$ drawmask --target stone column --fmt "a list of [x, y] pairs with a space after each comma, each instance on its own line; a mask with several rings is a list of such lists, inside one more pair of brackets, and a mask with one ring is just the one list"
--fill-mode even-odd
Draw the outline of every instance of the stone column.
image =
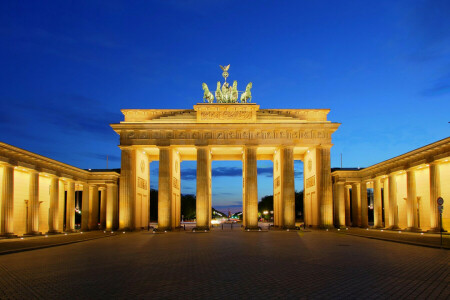
[[374, 181], [374, 227], [377, 228], [381, 228], [383, 227], [382, 218], [382, 204], [381, 193], [380, 178], [376, 177], [378, 178], [374, 178], [373, 183]]
[[70, 180], [67, 183], [67, 189], [66, 220], [66, 231], [69, 232], [74, 232], [75, 230], [75, 185], [74, 181]]
[[392, 225], [391, 226], [390, 211], [390, 207], [389, 188], [389, 181], [387, 177], [388, 176], [383, 176], [383, 208], [382, 212], [384, 215], [384, 227], [389, 229]]
[[361, 181], [360, 189], [361, 201], [361, 227], [363, 228], [367, 228], [368, 226], [368, 206], [367, 187], [367, 182], [363, 181]]
[[418, 230], [417, 210], [416, 187], [415, 172], [413, 169], [409, 169], [406, 171], [407, 189], [407, 222], [408, 230], [414, 231]]
[[333, 225], [332, 195], [331, 167], [330, 166], [330, 150], [331, 146], [321, 146], [317, 148], [316, 155], [316, 162], [317, 170], [316, 168], [317, 188], [317, 200], [319, 204], [319, 227], [329, 227]]
[[49, 233], [58, 233], [59, 231], [59, 178], [56, 176], [52, 176], [50, 180], [50, 190], [49, 223]]
[[257, 161], [256, 152], [257, 148], [254, 146], [246, 146], [244, 152], [244, 161], [245, 189], [245, 199], [244, 197], [245, 214], [244, 218], [246, 219], [245, 224], [248, 229], [258, 229], [258, 204], [257, 181]]
[[350, 204], [350, 188], [349, 190], [348, 186], [344, 186], [344, 190], [345, 194], [344, 193], [345, 201], [345, 220], [344, 225], [346, 226], [350, 226], [351, 224]]
[[202, 147], [197, 147], [197, 182], [196, 205], [196, 228], [204, 230], [210, 228], [210, 219], [211, 209], [209, 203], [209, 190], [210, 174], [208, 166], [211, 164], [210, 157], [210, 152], [209, 148], [205, 146], [200, 146]]
[[171, 201], [172, 197], [171, 192], [171, 167], [173, 158], [172, 157], [173, 154], [171, 149], [168, 147], [160, 147], [159, 152], [159, 171], [158, 194], [158, 230], [164, 230], [171, 229], [172, 205]]
[[345, 186], [345, 182], [337, 182], [336, 185], [336, 201], [337, 199], [336, 208], [337, 212], [336, 215], [337, 219], [335, 220], [336, 226], [336, 227], [340, 228], [341, 227], [345, 227], [345, 194], [346, 190]]
[[133, 230], [135, 222], [134, 221], [134, 207], [135, 203], [136, 177], [136, 154], [134, 149], [130, 148], [122, 148], [121, 159], [120, 191], [119, 204], [119, 230]]
[[359, 219], [360, 213], [360, 194], [358, 188], [358, 184], [356, 183], [352, 183], [352, 227], [356, 227], [360, 226], [360, 217]]
[[89, 230], [97, 230], [98, 228], [98, 208], [99, 202], [98, 191], [98, 187], [95, 185], [89, 185]]
[[101, 229], [105, 229], [106, 227], [106, 217], [107, 205], [107, 201], [106, 188], [102, 187], [103, 188], [100, 188], [101, 193], [100, 204], [100, 227]]
[[303, 198], [304, 216], [304, 224], [305, 226], [311, 224], [310, 208], [308, 202], [307, 204], [306, 187], [305, 177], [306, 171], [306, 160], [307, 159], [303, 158]]
[[84, 231], [90, 230], [89, 229], [90, 202], [89, 196], [90, 198], [89, 191], [89, 186], [87, 182], [83, 182], [82, 199], [82, 204], [81, 225], [81, 230]]
[[399, 221], [398, 214], [397, 191], [396, 176], [394, 173], [390, 173], [388, 176], [389, 202], [389, 211], [390, 229], [399, 229], [398, 224]]
[[8, 164], [3, 164], [3, 169], [1, 195], [1, 214], [2, 230], [1, 234], [4, 236], [13, 236], [13, 221], [14, 199], [13, 195], [14, 189], [14, 167]]
[[39, 235], [39, 174], [36, 170], [31, 170], [29, 174], [29, 228], [27, 228], [28, 234], [33, 235]]
[[434, 231], [439, 232], [440, 228], [440, 224], [438, 208], [437, 199], [440, 195], [440, 177], [439, 166], [436, 161], [429, 164], [430, 196], [430, 231]]
[[106, 192], [106, 230], [110, 231], [114, 230], [117, 223], [117, 184], [106, 183], [106, 187], [107, 185]]
[[[283, 215], [282, 220], [283, 228], [295, 228], [295, 199], [294, 170], [294, 166], [293, 147], [289, 146], [290, 147], [284, 147], [280, 149], [281, 181], [282, 209]], [[257, 189], [256, 191], [256, 199], [257, 197]]]

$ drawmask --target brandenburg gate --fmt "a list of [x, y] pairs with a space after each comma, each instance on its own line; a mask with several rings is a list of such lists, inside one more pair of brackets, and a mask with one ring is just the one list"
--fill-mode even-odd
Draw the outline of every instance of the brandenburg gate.
[[169, 230], [180, 226], [180, 161], [197, 160], [196, 229], [210, 229], [212, 208], [211, 201], [211, 162], [215, 160], [240, 160], [243, 164], [243, 224], [246, 229], [257, 229], [258, 222], [257, 159], [273, 160], [274, 225], [283, 228], [293, 228], [295, 224], [294, 160], [302, 160], [304, 164], [304, 201], [305, 221], [307, 225], [322, 227], [333, 226], [333, 208], [330, 160], [331, 137], [340, 125], [327, 120], [328, 109], [260, 109], [259, 105], [252, 103], [251, 91], [252, 83], [248, 84], [245, 91], [238, 92], [236, 80], [231, 87], [226, 81], [229, 66], [223, 67], [224, 84], [218, 82], [214, 97], [207, 85], [203, 84], [204, 95], [203, 102], [193, 106], [193, 109], [123, 109], [124, 120], [111, 126], [120, 135], [121, 163], [119, 206], [119, 229], [124, 230], [132, 230], [148, 226], [149, 206], [150, 161], [159, 161], [158, 201], [158, 230]]

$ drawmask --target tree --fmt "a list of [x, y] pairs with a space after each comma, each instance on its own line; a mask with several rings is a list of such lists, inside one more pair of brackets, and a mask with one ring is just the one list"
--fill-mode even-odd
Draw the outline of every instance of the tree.
[[184, 220], [190, 220], [195, 219], [196, 215], [196, 196], [194, 195], [188, 194], [186, 195], [181, 195], [181, 215], [185, 216], [184, 217]]

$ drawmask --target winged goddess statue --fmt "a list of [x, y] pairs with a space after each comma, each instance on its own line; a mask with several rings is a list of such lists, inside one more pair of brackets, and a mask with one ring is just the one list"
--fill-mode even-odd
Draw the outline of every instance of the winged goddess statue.
[[225, 80], [225, 84], [228, 77], [229, 76], [228, 71], [230, 67], [230, 64], [226, 66], [219, 65], [223, 72], [222, 75], [224, 78]]
[[229, 70], [230, 66], [230, 64], [224, 67], [220, 65], [219, 65], [221, 69], [225, 72]]

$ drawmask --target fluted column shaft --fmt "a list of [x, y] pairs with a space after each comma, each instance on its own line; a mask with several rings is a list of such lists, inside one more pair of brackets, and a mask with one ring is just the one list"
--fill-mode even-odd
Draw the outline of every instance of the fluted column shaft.
[[106, 227], [106, 219], [107, 201], [107, 197], [106, 192], [107, 194], [106, 188], [102, 188], [101, 190], [100, 207], [100, 227], [101, 229], [105, 229]]
[[134, 209], [135, 202], [136, 178], [136, 154], [134, 149], [123, 148], [121, 155], [121, 173], [120, 177], [119, 218], [119, 228], [122, 230], [133, 230], [135, 222], [134, 221]]
[[196, 206], [196, 227], [200, 229], [209, 229], [210, 225], [210, 220], [211, 208], [209, 204], [209, 184], [210, 180], [209, 176], [210, 174], [208, 165], [211, 164], [210, 157], [210, 151], [208, 147], [197, 147], [197, 183]]
[[107, 184], [106, 195], [107, 200], [106, 201], [106, 229], [110, 231], [116, 229], [115, 227], [117, 223], [117, 200], [118, 202], [117, 195], [117, 184]]
[[75, 185], [74, 181], [70, 180], [67, 184], [67, 189], [66, 220], [66, 231], [74, 231], [75, 229]]
[[294, 172], [294, 166], [293, 147], [285, 147], [280, 150], [281, 170], [281, 184], [282, 194], [283, 216], [283, 228], [295, 228], [295, 195]]
[[398, 215], [397, 191], [396, 176], [395, 174], [391, 173], [388, 177], [389, 200], [389, 212], [390, 228], [393, 229], [398, 229], [399, 220]]
[[82, 199], [82, 205], [81, 224], [81, 230], [85, 231], [89, 230], [89, 223], [90, 201], [89, 196], [90, 198], [89, 191], [89, 185], [85, 182], [84, 184], [83, 182]]
[[49, 223], [49, 231], [50, 233], [54, 233], [59, 232], [59, 178], [55, 176], [52, 176], [50, 180], [50, 190]]
[[336, 217], [337, 219], [335, 220], [337, 228], [338, 227], [344, 227], [345, 225], [345, 187], [344, 182], [337, 182], [336, 185], [336, 193], [337, 197], [336, 210], [337, 210]]
[[14, 199], [13, 195], [14, 191], [14, 167], [10, 165], [3, 165], [2, 185], [1, 194], [1, 208], [2, 235], [13, 235], [13, 221]]
[[361, 204], [361, 227], [365, 228], [368, 227], [368, 206], [367, 187], [367, 183], [362, 181], [360, 186]]
[[27, 230], [29, 234], [39, 234], [39, 173], [33, 169], [29, 174], [29, 227]]
[[246, 147], [244, 155], [245, 163], [244, 161], [245, 191], [244, 205], [245, 207], [245, 220], [246, 227], [251, 229], [258, 228], [258, 204], [257, 181], [257, 168], [256, 147]]
[[430, 231], [439, 231], [440, 224], [437, 200], [440, 195], [440, 176], [439, 167], [435, 161], [429, 165], [430, 195]]
[[332, 193], [331, 169], [330, 154], [330, 146], [322, 146], [317, 148], [316, 155], [316, 163], [317, 169], [316, 173], [317, 181], [317, 191], [318, 193], [317, 198], [319, 205], [319, 226], [324, 227], [329, 227], [333, 225]]
[[384, 219], [384, 227], [388, 228], [391, 227], [392, 227], [390, 216], [390, 206], [389, 187], [389, 182], [388, 178], [384, 177], [383, 182], [383, 203], [384, 211], [383, 209]]
[[171, 228], [172, 207], [171, 182], [171, 166], [173, 158], [172, 157], [172, 150], [168, 147], [161, 147], [159, 150], [159, 162], [158, 203], [158, 229], [162, 230]]
[[409, 230], [417, 230], [418, 228], [417, 210], [416, 187], [415, 172], [413, 169], [409, 169], [406, 171], [407, 189], [407, 225]]
[[344, 225], [346, 226], [350, 226], [351, 224], [350, 204], [350, 189], [346, 186], [344, 186], [345, 196], [344, 194], [345, 200], [345, 220]]
[[90, 185], [89, 188], [89, 230], [94, 230], [98, 229], [98, 208], [99, 204], [98, 187], [95, 185]]
[[379, 178], [375, 178], [373, 182], [374, 182], [374, 226], [375, 228], [379, 228], [383, 227], [382, 218], [382, 204], [381, 191], [380, 180]]
[[357, 183], [353, 183], [352, 186], [352, 226], [355, 227], [356, 227], [360, 225], [360, 217], [359, 219], [360, 213], [360, 195]]

